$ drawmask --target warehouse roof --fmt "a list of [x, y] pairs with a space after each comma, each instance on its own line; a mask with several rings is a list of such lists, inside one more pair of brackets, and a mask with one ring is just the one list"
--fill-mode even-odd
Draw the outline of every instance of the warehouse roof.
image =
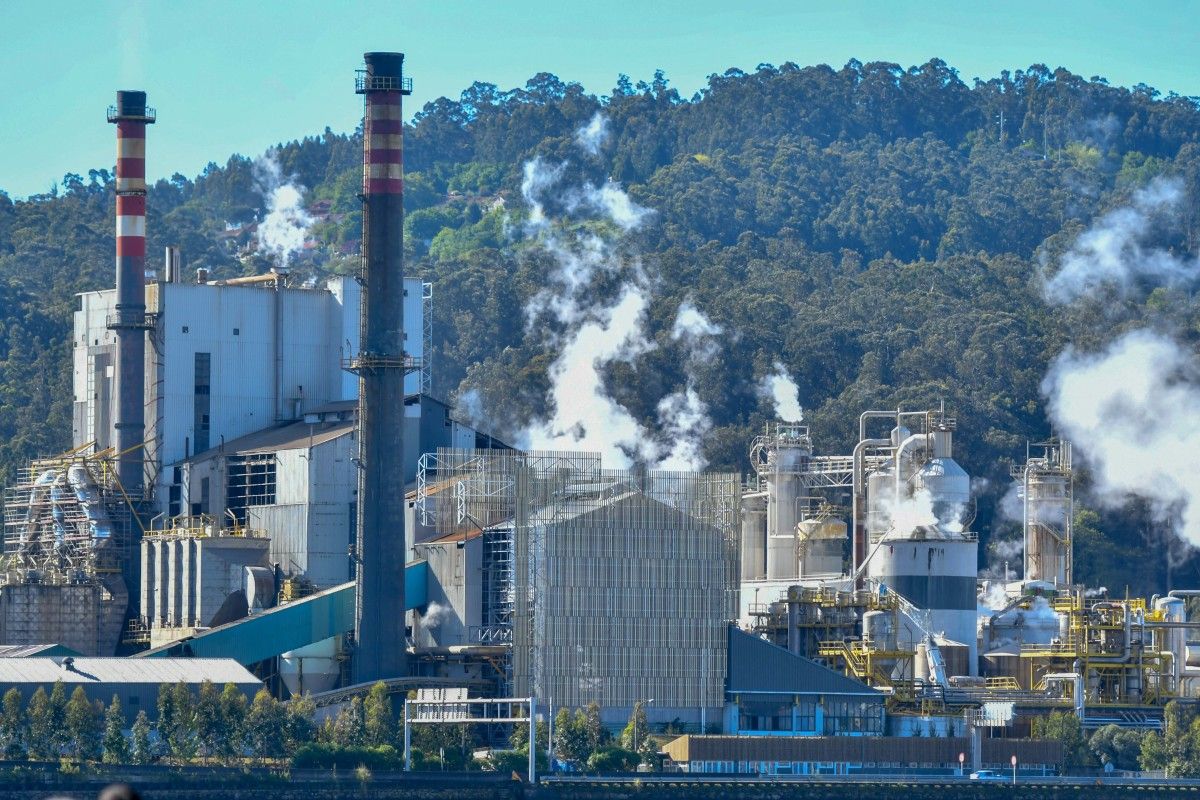
[[727, 692], [732, 693], [852, 695], [882, 698], [882, 694], [867, 685], [748, 633], [730, 624], [729, 633]]
[[49, 685], [61, 680], [64, 684], [150, 684], [175, 683], [198, 684], [207, 680], [217, 684], [257, 685], [262, 683], [242, 665], [230, 658], [210, 659], [184, 658], [134, 659], [110, 657], [31, 657], [27, 658], [0, 658], [0, 685], [22, 684]]
[[42, 656], [77, 656], [82, 654], [61, 644], [32, 644], [30, 645], [0, 645], [0, 658], [24, 658]]
[[264, 453], [305, 448], [322, 444], [352, 432], [355, 426], [355, 421], [339, 421], [341, 422], [309, 424], [302, 422], [295, 422], [255, 432], [226, 442], [192, 457], [191, 461], [204, 460], [219, 453], [223, 453], [231, 455], [249, 453]]

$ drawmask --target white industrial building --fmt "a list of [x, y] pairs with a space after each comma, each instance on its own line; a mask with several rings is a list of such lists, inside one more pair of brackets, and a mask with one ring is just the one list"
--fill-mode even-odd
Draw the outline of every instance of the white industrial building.
[[[146, 362], [146, 479], [161, 513], [170, 513], [169, 502], [178, 501], [179, 481], [171, 466], [230, 440], [302, 418], [305, 414], [334, 402], [357, 398], [357, 377], [342, 368], [358, 351], [361, 288], [352, 277], [335, 277], [319, 288], [292, 288], [273, 274], [253, 278], [200, 283], [156, 282], [147, 284]], [[95, 441], [98, 450], [113, 443], [115, 334], [108, 326], [115, 315], [115, 289], [81, 294], [74, 324], [74, 391], [73, 442], [76, 447]], [[406, 391], [414, 394], [428, 390], [429, 285], [406, 278], [404, 303], [406, 350], [423, 368], [406, 377]]]

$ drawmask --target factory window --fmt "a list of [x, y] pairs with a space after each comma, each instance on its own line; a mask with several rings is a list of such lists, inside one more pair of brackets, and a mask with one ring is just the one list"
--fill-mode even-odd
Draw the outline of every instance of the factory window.
[[246, 524], [249, 507], [271, 505], [276, 502], [277, 463], [273, 453], [229, 457], [227, 468], [226, 506], [238, 519], [241, 524]]
[[236, 336], [240, 335], [240, 328], [233, 328], [233, 335]]
[[194, 353], [194, 422], [195, 452], [199, 453], [208, 449], [210, 440], [210, 425], [209, 421], [210, 405], [211, 353]]
[[182, 326], [182, 333], [186, 334], [187, 333], [189, 332], [189, 327], [187, 326]]

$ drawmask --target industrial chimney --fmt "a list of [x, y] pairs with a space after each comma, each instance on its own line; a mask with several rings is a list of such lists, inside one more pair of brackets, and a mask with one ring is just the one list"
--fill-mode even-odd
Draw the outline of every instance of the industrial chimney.
[[132, 495], [141, 491], [144, 483], [144, 454], [141, 449], [144, 439], [146, 309], [145, 304], [145, 222], [146, 204], [145, 141], [146, 125], [155, 123], [155, 111], [147, 106], [144, 91], [118, 91], [116, 105], [108, 108], [107, 121], [117, 124], [116, 199], [116, 312], [108, 321], [108, 328], [115, 331], [117, 345], [115, 379], [116, 408], [114, 445], [118, 455], [117, 475], [125, 491]]
[[365, 53], [365, 67], [356, 77], [356, 92], [365, 96], [364, 132], [362, 284], [359, 352], [349, 367], [359, 375], [359, 475], [357, 501], [357, 553], [354, 676], [357, 683], [406, 675], [404, 566], [406, 556], [403, 445], [405, 372], [411, 365], [404, 352], [402, 231], [403, 227], [402, 96], [411, 94], [411, 82], [402, 77], [403, 53]]

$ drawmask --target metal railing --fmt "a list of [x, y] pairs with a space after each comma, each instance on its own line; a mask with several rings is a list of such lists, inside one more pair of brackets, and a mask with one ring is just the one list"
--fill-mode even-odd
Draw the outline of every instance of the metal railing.
[[143, 121], [148, 123], [152, 123], [156, 121], [156, 109], [149, 107], [142, 108], [142, 114], [122, 114], [116, 105], [110, 105], [107, 110], [107, 120], [109, 123], [126, 120], [133, 121]]
[[355, 87], [356, 93], [364, 93], [370, 91], [398, 91], [402, 94], [407, 95], [412, 93], [412, 79], [408, 77], [384, 76], [372, 76], [360, 71], [355, 80]]

